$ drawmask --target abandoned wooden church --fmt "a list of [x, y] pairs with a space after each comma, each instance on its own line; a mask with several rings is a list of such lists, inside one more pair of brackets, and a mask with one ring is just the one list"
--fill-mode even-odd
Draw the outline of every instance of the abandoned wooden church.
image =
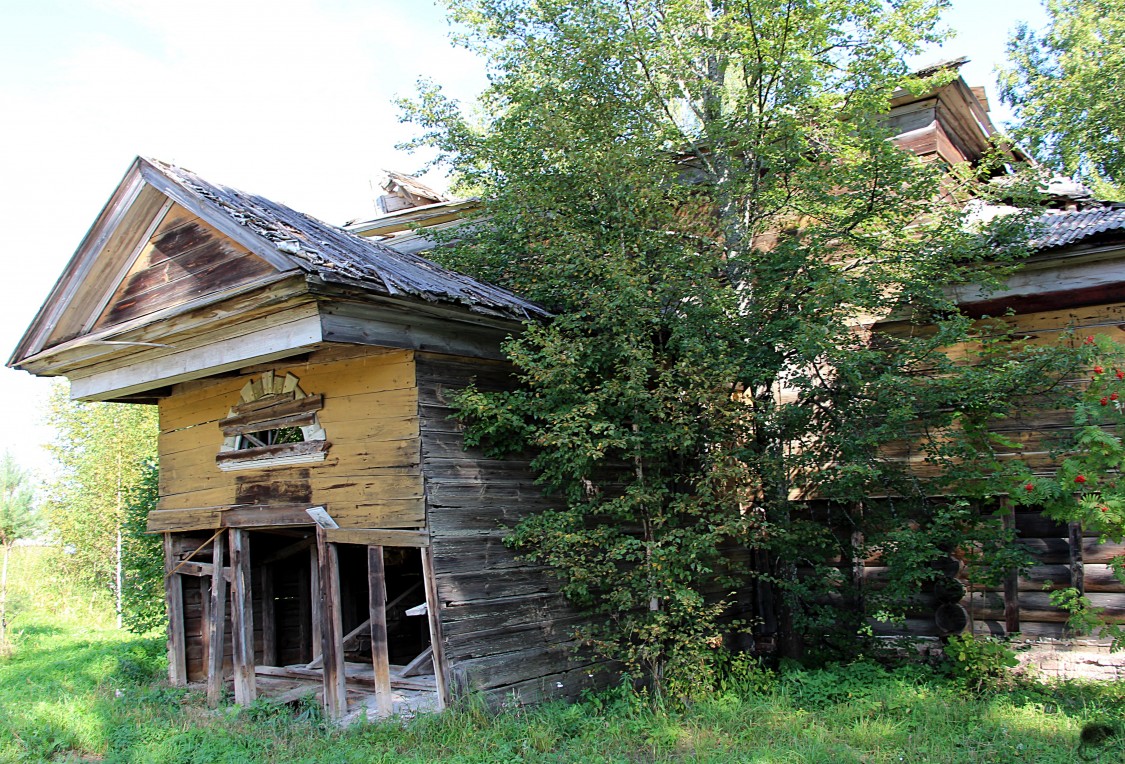
[[[137, 159], [93, 225], [9, 362], [36, 375], [67, 376], [76, 399], [150, 403], [159, 406], [160, 499], [148, 528], [163, 535], [171, 681], [205, 683], [213, 703], [232, 680], [236, 701], [249, 702], [260, 692], [293, 697], [317, 688], [331, 717], [442, 707], [466, 689], [527, 702], [574, 695], [593, 681], [594, 665], [575, 650], [570, 631], [581, 617], [568, 608], [543, 570], [519, 561], [502, 543], [505, 527], [546, 505], [526, 460], [494, 460], [464, 446], [448, 396], [471, 381], [494, 390], [511, 384], [499, 343], [545, 311], [511, 293], [439, 267], [416, 254], [432, 246], [424, 230], [452, 226], [475, 201], [450, 201], [409, 178], [391, 175], [379, 218], [345, 230], [153, 160]], [[1047, 339], [1066, 329], [1119, 335], [1125, 326], [1125, 211], [1091, 202], [1064, 188], [1035, 255], [999, 295], [963, 294], [964, 309], [979, 316], [1013, 310], [1016, 329]], [[966, 593], [954, 606], [966, 612], [962, 629], [1062, 637], [1065, 613], [1049, 604], [1043, 580], [1083, 587], [1110, 616], [1125, 616], [1125, 593], [1104, 563], [1122, 551], [1027, 511], [1010, 517], [1040, 564], [1026, 578], [1007, 580], [1002, 589]], [[980, 159], [993, 132], [983, 94], [957, 79], [932, 94], [900, 94], [889, 117], [901, 145], [927, 160], [951, 163]], [[912, 635], [950, 633], [930, 611], [907, 623]], [[1013, 423], [1032, 445], [1057, 422]], [[871, 572], [858, 560], [860, 581]]]

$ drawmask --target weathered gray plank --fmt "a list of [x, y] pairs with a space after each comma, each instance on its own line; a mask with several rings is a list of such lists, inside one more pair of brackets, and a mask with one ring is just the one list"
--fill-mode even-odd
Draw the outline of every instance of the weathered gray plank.
[[344, 659], [342, 643], [343, 633], [341, 609], [338, 554], [335, 545], [326, 541], [322, 532], [318, 527], [318, 553], [321, 608], [321, 646], [323, 658], [323, 678], [325, 714], [331, 719], [340, 719], [346, 714], [347, 708]]
[[377, 709], [380, 716], [390, 716], [393, 712], [393, 701], [391, 685], [388, 636], [387, 632], [386, 595], [383, 550], [382, 546], [368, 546], [368, 557], [369, 627], [370, 631], [372, 660], [376, 693]]
[[231, 615], [235, 702], [240, 705], [248, 705], [256, 699], [254, 640], [249, 542], [246, 531], [231, 528], [228, 532], [233, 580], [231, 595], [232, 603]]
[[184, 607], [182, 579], [179, 574], [172, 573], [176, 562], [170, 533], [163, 533], [165, 599], [168, 617], [167, 635], [169, 640], [167, 645], [169, 680], [173, 686], [184, 686], [187, 682], [187, 665], [185, 649], [185, 640]]
[[[225, 579], [221, 576], [211, 576], [211, 581], [207, 643], [209, 647], [207, 657], [207, 694], [208, 704], [212, 707], [217, 707], [221, 699], [223, 683], [224, 637], [226, 614], [227, 587]], [[223, 566], [224, 548], [223, 534], [219, 533], [214, 537], [212, 551], [212, 565], [221, 570]]]

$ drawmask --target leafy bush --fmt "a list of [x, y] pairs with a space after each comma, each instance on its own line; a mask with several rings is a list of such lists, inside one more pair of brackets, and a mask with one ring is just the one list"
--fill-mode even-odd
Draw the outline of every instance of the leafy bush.
[[944, 649], [946, 656], [951, 660], [950, 669], [953, 676], [961, 681], [974, 692], [981, 692], [990, 688], [1004, 686], [1010, 669], [1018, 665], [1015, 653], [1003, 643], [990, 637], [978, 638], [971, 634], [951, 636]]

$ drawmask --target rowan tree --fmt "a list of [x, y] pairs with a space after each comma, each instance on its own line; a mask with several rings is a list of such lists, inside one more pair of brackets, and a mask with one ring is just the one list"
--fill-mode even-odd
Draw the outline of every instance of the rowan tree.
[[[1021, 347], [961, 316], [944, 286], [968, 281], [986, 286], [1022, 254], [1020, 217], [1001, 219], [990, 232], [967, 226], [957, 206], [938, 202], [960, 194], [955, 177], [894, 147], [881, 121], [897, 88], [931, 88], [947, 71], [928, 81], [910, 77], [902, 58], [930, 39], [942, 2], [743, 0], [455, 0], [448, 5], [466, 43], [489, 61], [490, 86], [469, 114], [427, 82], [405, 112], [461, 184], [484, 199], [485, 217], [458, 232], [460, 243], [438, 253], [448, 263], [538, 300], [556, 314], [505, 345], [523, 386], [502, 395], [469, 390], [459, 400], [469, 440], [497, 450], [531, 449], [540, 482], [566, 505], [522, 522], [509, 541], [558, 572], [565, 596], [599, 616], [579, 632], [587, 644], [665, 684], [709, 675], [721, 644], [747, 632], [780, 633], [785, 651], [798, 652], [801, 639], [840, 631], [852, 644], [865, 621], [862, 608], [826, 612], [823, 603], [848, 599], [849, 580], [829, 560], [865, 555], [908, 525], [920, 531], [888, 593], [912, 592], [952, 530], [967, 538], [987, 524], [976, 507], [954, 521], [944, 512], [948, 492], [987, 500], [997, 469], [984, 423], [1042, 391], [1069, 362], [1065, 353]], [[895, 442], [912, 444], [914, 458], [930, 467], [926, 481], [885, 455]], [[973, 364], [955, 362], [942, 348], [968, 341]]]

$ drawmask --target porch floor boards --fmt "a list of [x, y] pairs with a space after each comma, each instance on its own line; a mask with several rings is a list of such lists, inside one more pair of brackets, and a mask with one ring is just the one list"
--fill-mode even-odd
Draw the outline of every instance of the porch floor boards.
[[[259, 695], [277, 703], [289, 703], [311, 694], [319, 704], [323, 699], [323, 675], [321, 669], [308, 669], [303, 663], [285, 666], [256, 666], [257, 683]], [[403, 678], [400, 673], [406, 667], [391, 664], [393, 715], [409, 718], [421, 713], [438, 711], [438, 706], [435, 677], [431, 674]], [[374, 720], [378, 718], [373, 671], [371, 664], [348, 662], [345, 667], [348, 712], [341, 721], [346, 724], [365, 717]]]

